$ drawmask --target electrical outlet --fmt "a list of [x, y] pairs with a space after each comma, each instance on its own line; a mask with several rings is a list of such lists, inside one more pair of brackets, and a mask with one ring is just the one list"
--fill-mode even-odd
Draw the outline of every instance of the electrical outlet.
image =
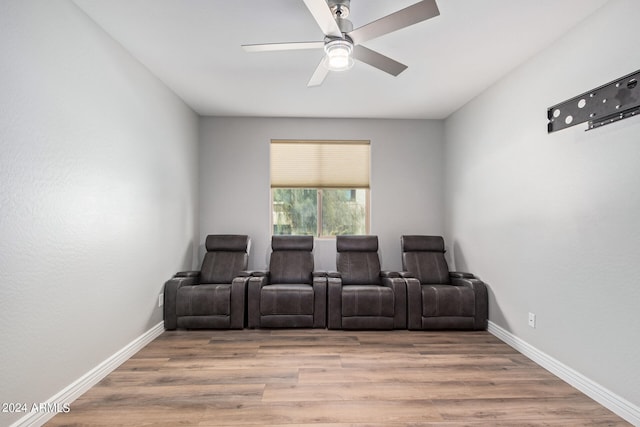
[[536, 326], [536, 315], [533, 313], [529, 312], [528, 315], [528, 325], [533, 328], [537, 327]]
[[164, 303], [164, 294], [162, 293], [160, 293], [158, 297], [158, 307], [162, 307]]

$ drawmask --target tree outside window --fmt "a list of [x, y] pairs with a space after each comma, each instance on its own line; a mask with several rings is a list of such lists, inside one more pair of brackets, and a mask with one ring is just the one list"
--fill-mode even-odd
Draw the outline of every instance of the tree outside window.
[[360, 235], [368, 233], [368, 189], [337, 189], [273, 188], [272, 193], [272, 204], [273, 234], [313, 235], [317, 237], [324, 237], [347, 234]]

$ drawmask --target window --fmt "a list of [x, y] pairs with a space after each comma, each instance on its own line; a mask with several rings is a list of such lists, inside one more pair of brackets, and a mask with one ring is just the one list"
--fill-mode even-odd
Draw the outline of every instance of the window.
[[334, 236], [341, 234], [369, 234], [369, 181], [370, 141], [306, 141], [272, 140], [271, 145], [271, 195], [273, 234], [313, 235], [320, 237]]

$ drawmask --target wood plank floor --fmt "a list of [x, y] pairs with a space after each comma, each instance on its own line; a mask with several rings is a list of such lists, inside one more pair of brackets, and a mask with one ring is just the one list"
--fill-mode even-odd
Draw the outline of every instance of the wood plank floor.
[[56, 415], [47, 426], [182, 426], [231, 426], [246, 425], [269, 426], [552, 426], [625, 426], [629, 424], [486, 332], [336, 331], [300, 330], [184, 331], [165, 332], [72, 404], [70, 413]]

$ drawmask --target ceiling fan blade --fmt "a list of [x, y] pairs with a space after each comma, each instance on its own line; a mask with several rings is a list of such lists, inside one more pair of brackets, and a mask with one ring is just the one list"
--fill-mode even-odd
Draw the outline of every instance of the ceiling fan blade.
[[289, 50], [317, 49], [322, 49], [324, 46], [324, 42], [320, 41], [321, 42], [302, 42], [280, 43], [256, 44], [242, 45], [243, 49], [248, 52], [282, 51]]
[[323, 57], [313, 74], [307, 85], [309, 87], [317, 86], [321, 85], [325, 78], [329, 72], [329, 70], [324, 64], [325, 58]]
[[440, 13], [435, 0], [424, 0], [415, 4], [358, 28], [347, 34], [353, 41], [355, 45], [378, 37], [409, 26], [439, 15]]
[[335, 37], [342, 37], [342, 33], [330, 10], [326, 0], [304, 0], [304, 2], [325, 35]]
[[354, 58], [390, 74], [396, 76], [405, 70], [407, 66], [377, 52], [360, 45], [356, 46], [354, 46], [353, 53]]

